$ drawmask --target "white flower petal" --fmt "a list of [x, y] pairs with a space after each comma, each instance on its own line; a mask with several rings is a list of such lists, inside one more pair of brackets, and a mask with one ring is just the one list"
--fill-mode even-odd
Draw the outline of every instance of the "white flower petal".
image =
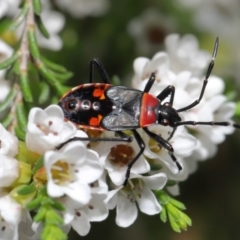
[[159, 213], [161, 210], [162, 209], [160, 205], [152, 191], [147, 187], [143, 187], [142, 191], [141, 192], [141, 197], [137, 199], [138, 205], [139, 207], [142, 212], [147, 214], [149, 215], [153, 215]]
[[0, 187], [6, 187], [10, 186], [18, 177], [19, 175], [19, 164], [17, 160], [8, 156], [0, 155]]
[[116, 224], [121, 227], [127, 227], [131, 225], [136, 219], [138, 214], [137, 210], [136, 203], [128, 201], [130, 200], [120, 194], [118, 196], [117, 214], [116, 219]]
[[120, 189], [120, 188], [117, 189], [109, 191], [106, 199], [105, 200], [106, 204], [107, 202], [108, 209], [110, 209], [110, 210], [115, 208], [116, 207], [118, 202], [118, 198], [117, 194]]
[[147, 187], [153, 190], [158, 190], [162, 189], [165, 185], [167, 181], [167, 177], [165, 173], [159, 173], [154, 175], [148, 176], [141, 176], [140, 178], [143, 180]]
[[76, 216], [72, 222], [71, 224], [73, 228], [80, 236], [84, 236], [88, 234], [90, 230], [91, 226], [87, 216], [82, 210], [80, 213], [80, 216]]
[[91, 200], [88, 204], [93, 206], [93, 209], [89, 209], [88, 207], [88, 215], [89, 221], [92, 221], [97, 222], [102, 221], [107, 218], [108, 214], [108, 209], [106, 203], [105, 203], [100, 199], [98, 198], [97, 193]]

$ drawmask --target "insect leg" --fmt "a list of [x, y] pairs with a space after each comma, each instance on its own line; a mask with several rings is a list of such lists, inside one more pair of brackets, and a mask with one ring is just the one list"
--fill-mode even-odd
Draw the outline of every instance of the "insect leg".
[[106, 71], [103, 66], [99, 60], [100, 59], [95, 58], [90, 61], [90, 67], [89, 71], [90, 69], [89, 76], [89, 83], [92, 83], [93, 81], [93, 77], [94, 67], [96, 68], [102, 79], [104, 83], [112, 84], [111, 83], [110, 79]]
[[128, 165], [126, 173], [125, 180], [123, 184], [125, 186], [127, 185], [129, 177], [130, 177], [130, 172], [133, 165], [138, 159], [141, 155], [143, 152], [145, 148], [145, 144], [143, 140], [139, 134], [136, 130], [131, 130], [133, 134], [133, 135], [137, 142], [140, 148], [140, 151], [138, 153], [131, 161]]
[[190, 109], [199, 104], [204, 94], [204, 92], [208, 82], [208, 79], [214, 66], [214, 62], [216, 58], [219, 42], [219, 38], [217, 38], [215, 42], [213, 53], [212, 55], [212, 59], [208, 67], [204, 82], [203, 83], [203, 84], [200, 94], [199, 98], [189, 105], [183, 108], [177, 110], [177, 112], [180, 112]]
[[110, 142], [114, 141], [115, 142], [119, 141], [124, 142], [132, 142], [132, 137], [120, 131], [116, 131], [116, 132], [120, 137], [121, 138], [116, 137], [108, 138], [97, 138], [81, 137], [75, 137], [71, 138], [68, 140], [55, 147], [56, 150], [59, 150], [68, 143], [74, 141], [96, 141], [94, 142], [101, 141], [105, 141]]
[[174, 150], [172, 146], [168, 141], [164, 139], [160, 136], [152, 132], [146, 128], [143, 128], [143, 129], [147, 134], [164, 148], [168, 150], [169, 154], [173, 161], [174, 162], [175, 162], [178, 169], [181, 170], [182, 170], [182, 167], [181, 166], [174, 155]]
[[155, 73], [152, 73], [146, 85], [145, 86], [144, 90], [142, 91], [148, 93], [150, 90], [155, 81]]
[[161, 101], [162, 101], [170, 95], [170, 101], [169, 101], [172, 107], [175, 93], [175, 87], [171, 85], [170, 85], [168, 86], [157, 96], [155, 97], [157, 98]]
[[199, 125], [203, 125], [218, 126], [234, 126], [232, 127], [236, 128], [240, 129], [240, 125], [236, 124], [232, 124], [232, 123], [225, 121], [227, 122], [216, 122], [212, 121], [208, 122], [204, 122], [188, 121], [183, 121], [185, 122], [180, 122], [176, 123], [175, 127], [176, 126], [177, 127], [181, 125], [194, 125], [192, 126]]

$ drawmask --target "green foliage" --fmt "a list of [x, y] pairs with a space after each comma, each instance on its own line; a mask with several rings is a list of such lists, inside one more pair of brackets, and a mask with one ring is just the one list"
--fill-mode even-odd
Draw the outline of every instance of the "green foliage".
[[43, 187], [38, 193], [38, 194], [34, 200], [27, 204], [27, 209], [32, 210], [37, 210], [37, 212], [35, 216], [34, 217], [34, 222], [38, 222], [43, 224], [43, 230], [41, 234], [41, 239], [45, 240], [48, 239], [67, 239], [67, 235], [65, 234], [61, 228], [61, 225], [63, 225], [63, 220], [61, 216], [56, 211], [56, 210], [60, 211], [64, 211], [65, 210], [64, 206], [55, 200], [48, 196], [46, 189], [46, 187]]
[[18, 191], [17, 193], [20, 195], [27, 195], [32, 193], [36, 191], [36, 187], [34, 183], [33, 184], [27, 185], [23, 187], [19, 190]]
[[187, 230], [187, 227], [192, 225], [192, 221], [191, 220], [182, 210], [186, 209], [184, 204], [177, 200], [171, 197], [166, 193], [162, 190], [158, 190], [160, 191], [155, 191], [156, 196], [160, 203], [162, 207], [162, 210], [160, 214], [160, 219], [165, 223], [168, 219], [172, 228], [175, 232], [180, 232], [183, 230]]

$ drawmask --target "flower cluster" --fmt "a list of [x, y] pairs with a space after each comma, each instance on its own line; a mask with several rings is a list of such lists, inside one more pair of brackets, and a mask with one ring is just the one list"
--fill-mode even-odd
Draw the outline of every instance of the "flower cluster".
[[[182, 168], [180, 172], [166, 149], [153, 140], [141, 129], [137, 130], [145, 143], [146, 147], [144, 152], [132, 167], [128, 184], [123, 186], [127, 169], [129, 163], [139, 151], [139, 147], [135, 139], [129, 143], [115, 141], [109, 142], [100, 141], [92, 142], [87, 138], [110, 138], [115, 137], [114, 132], [108, 131], [104, 132], [89, 129], [84, 131], [78, 129], [70, 122], [66, 122], [61, 108], [56, 105], [51, 105], [44, 110], [37, 108], [32, 108], [28, 117], [25, 142], [21, 141], [0, 126], [1, 184], [0, 196], [1, 208], [1, 229], [0, 236], [5, 239], [38, 239], [40, 234], [43, 239], [48, 239], [50, 234], [58, 234], [61, 239], [65, 239], [67, 233], [72, 227], [79, 235], [84, 236], [90, 231], [92, 221], [102, 221], [108, 217], [109, 211], [116, 208], [116, 224], [121, 227], [127, 227], [134, 223], [138, 214], [138, 209], [142, 212], [149, 215], [159, 214], [162, 221], [169, 220], [172, 227], [177, 233], [191, 225], [191, 219], [182, 212], [185, 208], [183, 204], [169, 196], [167, 192], [176, 196], [179, 192], [178, 182], [183, 181], [195, 170], [198, 161], [206, 160], [216, 152], [217, 145], [225, 140], [225, 135], [232, 133], [233, 129], [229, 127], [211, 126], [188, 127], [182, 126], [178, 127], [168, 142], [173, 146], [175, 155]], [[151, 94], [158, 95], [166, 86], [171, 85], [175, 86], [175, 99], [172, 106], [177, 109], [185, 107], [198, 98], [201, 90], [203, 72], [210, 60], [210, 55], [203, 51], [199, 50], [197, 40], [191, 35], [187, 35], [181, 38], [176, 34], [166, 37], [166, 52], [157, 52], [152, 59], [141, 57], [134, 60], [134, 69], [135, 73], [132, 82], [134, 87], [143, 90], [152, 72], [156, 73], [156, 80], [151, 90]], [[235, 104], [227, 101], [223, 94], [224, 86], [223, 80], [215, 76], [210, 76], [208, 85], [200, 104], [182, 113], [181, 117], [186, 120], [203, 121], [229, 121], [234, 112]], [[164, 139], [168, 139], [172, 131], [171, 127], [156, 125], [148, 128], [153, 132], [161, 135]], [[63, 145], [61, 144], [74, 137], [79, 137], [83, 140], [71, 141]], [[37, 211], [32, 219], [30, 214], [31, 210]]]
[[[153, 71], [156, 75], [156, 80], [150, 92], [152, 94], [156, 96], [165, 88], [169, 85], [175, 86], [175, 96], [173, 106], [176, 110], [187, 106], [199, 98], [203, 83], [205, 72], [204, 72], [211, 60], [211, 55], [203, 51], [198, 49], [198, 40], [192, 35], [186, 35], [181, 38], [176, 34], [172, 34], [167, 36], [165, 40], [166, 52], [159, 52], [154, 55], [152, 59], [141, 57], [137, 58], [134, 62], [134, 76], [132, 82], [134, 88], [143, 89]], [[159, 162], [167, 172], [168, 178], [177, 181], [185, 180], [189, 174], [196, 170], [197, 162], [208, 159], [216, 153], [217, 149], [217, 145], [224, 141], [226, 135], [231, 133], [235, 130], [231, 127], [209, 126], [203, 126], [198, 126], [178, 127], [176, 132], [170, 140], [177, 158], [183, 167], [182, 171], [178, 172], [167, 152], [157, 146], [157, 144], [153, 145], [148, 139], [144, 140], [149, 144], [144, 154], [149, 158]], [[208, 84], [202, 99], [199, 104], [185, 112], [181, 112], [181, 118], [187, 121], [229, 121], [233, 115], [235, 110], [235, 103], [231, 102], [227, 102], [227, 98], [223, 95], [224, 87], [224, 83], [222, 79], [216, 76], [211, 75], [208, 80]], [[161, 126], [155, 126], [150, 129], [167, 139], [172, 130]], [[172, 193], [177, 193], [176, 187]]]

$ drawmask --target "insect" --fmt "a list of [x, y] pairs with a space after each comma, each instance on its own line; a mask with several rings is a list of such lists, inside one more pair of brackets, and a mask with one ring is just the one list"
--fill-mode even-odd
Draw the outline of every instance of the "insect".
[[[228, 122], [206, 122], [182, 121], [179, 113], [190, 109], [199, 104], [204, 94], [205, 89], [207, 85], [209, 77], [214, 66], [214, 62], [216, 57], [219, 43], [218, 37], [215, 42], [211, 61], [208, 67], [206, 75], [202, 87], [199, 98], [187, 106], [180, 109], [174, 109], [173, 105], [175, 89], [174, 86], [169, 85], [161, 92], [156, 96], [148, 94], [155, 80], [155, 73], [152, 73], [143, 91], [123, 86], [113, 86], [105, 69], [98, 59], [91, 60], [90, 65], [89, 83], [77, 86], [65, 94], [60, 100], [58, 104], [63, 110], [65, 118], [80, 127], [98, 130], [104, 130], [115, 131], [119, 137], [109, 138], [84, 138], [74, 137], [63, 143], [56, 148], [59, 149], [67, 143], [73, 141], [79, 140], [100, 141], [116, 141], [131, 142], [134, 137], [140, 149], [128, 165], [123, 186], [127, 185], [132, 166], [138, 159], [145, 149], [145, 143], [139, 134], [136, 129], [141, 128], [154, 140], [162, 147], [166, 149], [179, 170], [183, 169], [174, 155], [174, 150], [169, 141], [173, 136], [178, 126], [183, 125], [210, 125], [227, 126], [232, 125]], [[165, 139], [155, 133], [150, 131], [148, 127], [155, 124], [172, 127], [173, 129], [168, 139]], [[93, 76], [94, 66], [99, 73], [104, 83], [93, 83]], [[125, 130], [131, 130], [133, 138], [124, 133]], [[170, 100], [167, 102], [162, 102], [170, 95]], [[238, 124], [233, 124], [233, 127], [240, 128]]]

